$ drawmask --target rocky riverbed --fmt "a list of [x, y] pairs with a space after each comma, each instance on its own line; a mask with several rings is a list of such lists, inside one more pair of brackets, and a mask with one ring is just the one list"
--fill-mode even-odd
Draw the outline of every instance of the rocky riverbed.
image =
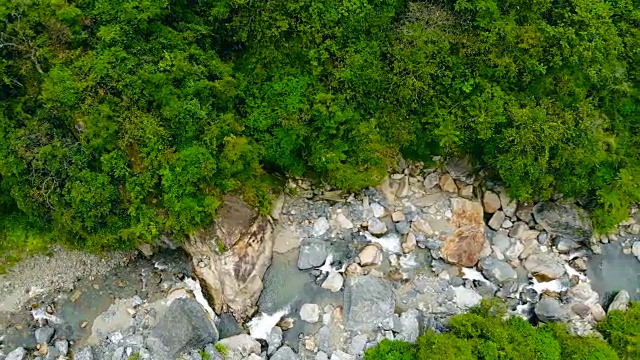
[[[186, 244], [192, 259], [179, 250], [164, 249], [151, 256], [117, 253], [104, 259], [93, 258], [70, 269], [78, 274], [70, 277], [62, 264], [40, 276], [22, 264], [0, 280], [5, 298], [0, 300], [1, 339], [8, 359], [204, 359], [310, 359], [353, 360], [362, 358], [365, 349], [385, 338], [413, 341], [426, 329], [445, 330], [448, 318], [478, 304], [482, 298], [500, 297], [506, 301], [512, 314], [538, 322], [563, 321], [574, 334], [592, 334], [595, 323], [603, 318], [608, 307], [620, 308], [628, 298], [640, 299], [640, 238], [636, 212], [610, 236], [594, 236], [587, 213], [569, 200], [520, 205], [509, 198], [500, 186], [479, 180], [465, 161], [454, 161], [432, 170], [413, 165], [387, 178], [379, 187], [354, 194], [318, 190], [305, 181], [289, 181], [286, 194], [279, 198], [268, 220], [237, 205], [225, 213], [236, 227], [245, 226], [246, 232], [234, 232], [223, 226], [196, 236]], [[44, 259], [30, 260], [36, 269], [42, 269]], [[214, 237], [223, 243], [207, 247]]]

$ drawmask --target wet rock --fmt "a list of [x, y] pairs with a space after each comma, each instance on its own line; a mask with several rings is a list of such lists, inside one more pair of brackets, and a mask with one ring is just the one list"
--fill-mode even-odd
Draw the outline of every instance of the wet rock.
[[573, 250], [580, 249], [581, 245], [575, 241], [569, 238], [562, 236], [558, 236], [555, 240], [555, 246], [557, 250], [561, 253], [567, 253]]
[[227, 348], [231, 352], [235, 352], [240, 354], [245, 357], [247, 357], [251, 354], [260, 354], [261, 350], [260, 343], [252, 338], [247, 334], [242, 334], [223, 339], [217, 342]]
[[439, 184], [440, 186], [443, 191], [453, 193], [457, 193], [458, 191], [457, 185], [455, 183], [454, 179], [448, 174], [444, 174], [440, 177]]
[[320, 217], [314, 221], [313, 228], [313, 235], [316, 236], [320, 236], [325, 234], [330, 228], [330, 224], [326, 217]]
[[490, 213], [495, 213], [501, 207], [500, 200], [499, 196], [495, 193], [491, 191], [487, 191], [484, 193], [483, 200], [483, 207], [485, 212]]
[[327, 256], [327, 244], [324, 240], [310, 239], [305, 239], [300, 246], [297, 264], [297, 266], [300, 270], [304, 270], [320, 266], [324, 263]]
[[38, 328], [35, 332], [35, 336], [37, 343], [49, 343], [53, 336], [55, 331], [52, 327], [46, 326]]
[[548, 281], [556, 279], [563, 275], [566, 271], [561, 260], [554, 255], [547, 253], [537, 253], [529, 256], [523, 263], [524, 268], [528, 271], [540, 281]]
[[637, 242], [634, 242], [631, 249], [631, 253], [638, 258], [639, 261], [640, 259], [640, 241], [635, 241]]
[[392, 317], [395, 309], [395, 297], [390, 284], [387, 280], [370, 275], [351, 277], [347, 279], [344, 295], [345, 326], [350, 330], [359, 331], [373, 331], [377, 326], [377, 324]]
[[481, 204], [464, 199], [458, 198], [452, 199], [453, 211], [451, 222], [456, 229], [445, 241], [441, 250], [442, 256], [449, 263], [466, 267], [472, 267], [478, 262], [480, 254], [485, 246], [483, 211]]
[[505, 216], [503, 212], [501, 211], [495, 211], [487, 224], [487, 225], [494, 230], [499, 230], [502, 226], [502, 225], [505, 220]]
[[377, 218], [370, 218], [368, 222], [368, 230], [371, 234], [376, 235], [382, 235], [386, 233], [387, 231], [387, 227], [385, 223], [381, 220]]
[[374, 244], [369, 245], [365, 246], [358, 256], [360, 266], [368, 266], [372, 265], [376, 266], [381, 264], [383, 259], [382, 251], [379, 246]]
[[316, 304], [303, 304], [300, 310], [300, 317], [302, 321], [305, 321], [311, 323], [315, 323], [319, 321], [320, 314], [320, 310], [318, 305]]
[[276, 352], [277, 349], [282, 345], [283, 337], [283, 332], [281, 328], [277, 326], [275, 326], [271, 331], [266, 339], [268, 347], [268, 355], [271, 355]]
[[609, 313], [614, 310], [626, 311], [627, 309], [628, 304], [630, 300], [630, 296], [628, 292], [625, 290], [620, 290], [616, 295], [611, 303], [608, 308], [607, 313]]
[[273, 360], [297, 360], [301, 358], [289, 347], [285, 345], [286, 346], [283, 346], [279, 349], [272, 355], [270, 359]]
[[473, 169], [468, 158], [461, 158], [459, 159], [452, 159], [448, 161], [445, 165], [445, 167], [453, 179], [458, 180], [467, 184], [473, 184], [475, 177], [473, 173]]
[[344, 283], [344, 279], [341, 274], [335, 271], [331, 271], [333, 272], [330, 272], [326, 279], [322, 284], [321, 287], [325, 289], [329, 290], [332, 292], [336, 292], [340, 291]]
[[592, 223], [587, 212], [583, 209], [573, 204], [565, 203], [542, 202], [535, 205], [532, 212], [535, 219], [548, 233], [558, 236], [562, 236], [575, 241], [587, 244], [593, 233]]
[[206, 344], [218, 341], [218, 332], [208, 314], [196, 300], [191, 298], [181, 298], [172, 301], [169, 307], [151, 330], [150, 334], [146, 341], [147, 347], [155, 359], [175, 359], [177, 355], [186, 351], [196, 348], [203, 348]]
[[539, 301], [536, 305], [534, 309], [536, 315], [540, 321], [545, 322], [554, 322], [561, 321], [566, 318], [566, 313], [563, 308], [559, 300], [549, 297], [545, 297]]
[[479, 266], [482, 270], [483, 275], [489, 280], [495, 283], [500, 284], [504, 283], [510, 280], [517, 280], [517, 274], [515, 270], [507, 263], [503, 261], [498, 260], [492, 257], [486, 257], [479, 261]]
[[420, 331], [419, 323], [420, 313], [417, 309], [411, 309], [404, 312], [400, 315], [400, 320], [401, 330], [398, 335], [398, 339], [413, 343], [417, 341]]
[[[211, 300], [213, 309], [218, 313], [229, 311], [239, 320], [244, 320], [252, 315], [256, 308], [256, 304], [263, 287], [262, 278], [270, 265], [274, 243], [274, 227], [269, 217], [260, 215], [237, 196], [224, 196], [224, 205], [218, 212], [214, 225], [209, 228], [196, 231], [184, 242], [183, 247], [193, 258], [194, 272]], [[202, 268], [197, 265], [200, 258], [210, 258], [210, 264]], [[219, 253], [220, 245], [224, 245], [226, 251]]]

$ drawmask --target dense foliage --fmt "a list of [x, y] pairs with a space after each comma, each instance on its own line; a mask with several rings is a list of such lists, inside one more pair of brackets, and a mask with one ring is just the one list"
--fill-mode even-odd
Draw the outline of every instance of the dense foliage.
[[548, 197], [557, 192], [583, 199], [592, 210], [598, 230], [608, 229], [626, 216], [630, 203], [640, 200], [640, 0], [436, 0], [409, 2], [402, 0], [272, 0], [259, 2], [242, 0], [7, 0], [0, 3], [0, 213], [5, 230], [0, 245], [9, 248], [16, 224], [39, 224], [45, 234], [93, 248], [125, 246], [157, 237], [161, 232], [186, 233], [209, 222], [225, 192], [239, 191], [264, 209], [268, 201], [269, 174], [317, 176], [339, 188], [354, 190], [377, 183], [398, 154], [423, 161], [433, 155], [468, 155], [507, 185], [514, 197], [525, 200]]
[[385, 340], [365, 353], [365, 360], [437, 360], [452, 359], [461, 360], [494, 359], [595, 360], [637, 359], [640, 348], [639, 336], [640, 322], [637, 303], [627, 313], [613, 312], [601, 325], [603, 329], [609, 329], [603, 333], [608, 343], [596, 337], [581, 337], [568, 334], [564, 326], [560, 324], [547, 324], [536, 327], [518, 317], [512, 317], [505, 320], [500, 304], [485, 302], [479, 307], [474, 309], [469, 313], [455, 316], [451, 318], [448, 332], [437, 334], [430, 330], [419, 337], [416, 345], [405, 342]]
[[605, 320], [598, 324], [598, 329], [606, 339], [617, 352], [620, 358], [624, 360], [640, 359], [640, 303], [635, 302], [629, 304], [628, 310], [624, 312], [618, 310], [610, 312]]

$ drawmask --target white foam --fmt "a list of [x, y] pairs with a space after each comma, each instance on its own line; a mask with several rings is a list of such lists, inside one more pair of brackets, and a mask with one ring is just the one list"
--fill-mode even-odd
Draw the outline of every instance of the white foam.
[[531, 286], [537, 293], [541, 293], [545, 291], [549, 291], [559, 293], [566, 290], [567, 286], [557, 279], [551, 281], [545, 282], [538, 282], [534, 277], [532, 280], [533, 284]]
[[397, 234], [391, 233], [379, 238], [372, 235], [368, 232], [364, 232], [365, 237], [371, 242], [379, 244], [383, 249], [385, 251], [389, 253], [402, 253], [401, 243], [400, 238]]
[[265, 313], [262, 313], [250, 320], [247, 324], [249, 328], [250, 336], [255, 339], [260, 339], [267, 340], [268, 337], [271, 331], [284, 316], [289, 312], [289, 308], [285, 308], [270, 315]]
[[202, 291], [201, 286], [198, 280], [186, 277], [184, 281], [188, 288], [188, 289], [192, 291], [197, 302], [201, 304], [201, 305], [207, 312], [210, 316], [210, 318], [213, 322], [216, 318], [216, 314], [210, 306], [208, 302], [205, 298]]
[[31, 311], [31, 314], [35, 321], [39, 323], [40, 324], [44, 324], [45, 320], [51, 323], [58, 324], [62, 322], [59, 318], [46, 312], [46, 310], [42, 308], [38, 308]]
[[482, 274], [482, 273], [478, 271], [474, 268], [468, 268], [462, 267], [463, 276], [461, 277], [464, 279], [473, 280], [471, 281], [475, 280], [486, 283], [490, 283]]
[[324, 263], [321, 267], [319, 267], [316, 269], [322, 271], [323, 275], [325, 273], [329, 273], [333, 271], [335, 271], [331, 264], [333, 260], [333, 255], [331, 252], [327, 257]]

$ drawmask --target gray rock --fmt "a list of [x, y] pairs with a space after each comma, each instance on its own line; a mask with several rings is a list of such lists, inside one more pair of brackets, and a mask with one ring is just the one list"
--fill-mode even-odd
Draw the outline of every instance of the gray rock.
[[270, 358], [272, 360], [296, 360], [300, 359], [298, 355], [289, 347], [285, 345], [286, 346], [283, 346], [274, 353]]
[[467, 184], [473, 184], [475, 177], [473, 173], [473, 169], [468, 158], [462, 158], [460, 159], [452, 159], [447, 162], [445, 166], [451, 177], [455, 179], [463, 182]]
[[27, 350], [22, 347], [19, 347], [8, 354], [5, 360], [23, 360], [27, 355]]
[[313, 235], [316, 236], [320, 236], [326, 233], [330, 228], [330, 224], [326, 217], [321, 217], [317, 219], [316, 219], [313, 226]]
[[481, 267], [483, 275], [489, 280], [495, 283], [501, 284], [507, 281], [517, 279], [517, 274], [515, 270], [507, 263], [499, 260], [492, 257], [486, 257], [480, 260], [479, 265]]
[[329, 327], [330, 326], [324, 325], [319, 330], [316, 336], [318, 349], [324, 352], [330, 353], [332, 351], [331, 346], [331, 331]]
[[314, 360], [329, 360], [329, 359], [328, 355], [324, 352], [323, 351], [319, 351], [315, 356]]
[[632, 254], [638, 258], [639, 261], [640, 259], [640, 241], [637, 241], [633, 243], [631, 250]]
[[628, 292], [626, 290], [622, 290], [618, 292], [609, 306], [607, 312], [608, 313], [614, 310], [617, 310], [626, 311], [627, 309], [628, 304], [630, 300], [630, 296]]
[[209, 356], [209, 360], [225, 360], [224, 356], [218, 352], [215, 348], [214, 344], [207, 344], [204, 349], [204, 352]]
[[555, 246], [557, 250], [561, 253], [567, 253], [571, 251], [571, 250], [575, 250], [581, 247], [581, 245], [575, 241], [571, 239], [561, 235], [555, 238]]
[[529, 256], [523, 263], [524, 268], [528, 271], [540, 281], [548, 281], [556, 279], [565, 274], [566, 270], [561, 260], [553, 254], [547, 253], [537, 253]]
[[155, 359], [175, 359], [178, 354], [183, 353], [191, 349], [202, 348], [209, 343], [216, 342], [219, 336], [216, 328], [213, 323], [209, 318], [209, 315], [195, 299], [189, 298], [175, 299], [166, 311], [151, 330], [146, 342], [147, 347]]
[[277, 326], [275, 326], [271, 331], [268, 336], [266, 340], [267, 342], [268, 352], [267, 350], [269, 356], [276, 352], [277, 349], [282, 345], [283, 337], [283, 332], [281, 328]]
[[591, 308], [588, 306], [582, 303], [576, 303], [571, 306], [571, 310], [580, 317], [585, 318], [591, 314]]
[[375, 329], [379, 323], [393, 316], [395, 308], [395, 297], [391, 285], [387, 280], [370, 275], [350, 277], [347, 279], [344, 294], [345, 324], [347, 329], [357, 331], [371, 331]]
[[355, 356], [348, 354], [340, 350], [337, 350], [332, 353], [330, 360], [356, 360], [355, 357]]
[[471, 289], [466, 288], [462, 286], [453, 287], [455, 303], [460, 309], [467, 309], [474, 306], [478, 305], [482, 300], [482, 296], [475, 291]]
[[247, 358], [250, 354], [260, 354], [261, 348], [260, 343], [252, 338], [247, 333], [238, 335], [220, 340], [218, 343], [226, 347], [230, 351], [238, 353]]
[[563, 308], [559, 300], [549, 297], [545, 297], [539, 301], [536, 305], [534, 309], [536, 315], [540, 321], [545, 322], [552, 322], [561, 321], [566, 318], [566, 313]]
[[374, 216], [377, 218], [383, 217], [386, 211], [385, 208], [381, 205], [375, 202], [374, 202], [370, 204], [370, 207]]
[[75, 352], [74, 355], [73, 359], [76, 360], [94, 360], [93, 349], [90, 347], [85, 347]]
[[320, 314], [320, 310], [318, 305], [316, 304], [303, 304], [300, 310], [300, 317], [302, 321], [305, 321], [310, 323], [314, 323], [318, 322]]
[[368, 220], [368, 230], [371, 234], [376, 235], [382, 235], [386, 233], [387, 231], [387, 227], [385, 223], [381, 220], [375, 217]]
[[505, 221], [505, 217], [504, 212], [500, 211], [496, 211], [488, 222], [487, 225], [494, 230], [499, 230], [502, 226], [503, 222]]
[[525, 231], [529, 230], [529, 226], [525, 223], [520, 221], [518, 221], [510, 228], [509, 232], [509, 236], [513, 238], [520, 238], [525, 232]]
[[547, 245], [549, 241], [549, 236], [547, 232], [545, 231], [543, 231], [538, 234], [537, 239], [538, 243], [542, 245]]
[[556, 235], [561, 235], [569, 239], [587, 244], [593, 233], [592, 223], [588, 214], [585, 210], [573, 204], [565, 203], [541, 202], [534, 206], [532, 212], [535, 219], [548, 233]]
[[360, 334], [353, 337], [353, 338], [349, 347], [348, 353], [355, 355], [363, 355], [368, 340], [368, 336], [365, 334]]
[[326, 279], [322, 284], [321, 287], [325, 289], [329, 290], [332, 292], [336, 292], [340, 291], [344, 283], [344, 279], [340, 273], [335, 271], [331, 271], [333, 272], [330, 272]]
[[401, 330], [398, 336], [398, 339], [414, 343], [417, 339], [419, 335], [420, 331], [419, 324], [420, 312], [415, 309], [411, 309], [404, 312], [400, 315]]
[[410, 231], [410, 226], [408, 222], [406, 221], [401, 221], [394, 224], [397, 232], [403, 235], [405, 235], [409, 233]]
[[496, 247], [503, 253], [505, 253], [509, 248], [512, 244], [512, 239], [511, 239], [505, 234], [501, 232], [497, 232], [499, 233], [495, 233], [495, 234], [491, 240], [491, 244]]
[[326, 242], [321, 240], [313, 239], [305, 239], [301, 244], [298, 258], [297, 265], [300, 270], [304, 270], [316, 267], [323, 265], [328, 254], [327, 249]]
[[35, 336], [37, 343], [49, 343], [53, 336], [55, 331], [52, 327], [46, 326], [38, 328], [35, 332]]
[[56, 339], [54, 343], [55, 348], [63, 355], [66, 356], [68, 352], [69, 348], [69, 344], [67, 340], [63, 339]]

